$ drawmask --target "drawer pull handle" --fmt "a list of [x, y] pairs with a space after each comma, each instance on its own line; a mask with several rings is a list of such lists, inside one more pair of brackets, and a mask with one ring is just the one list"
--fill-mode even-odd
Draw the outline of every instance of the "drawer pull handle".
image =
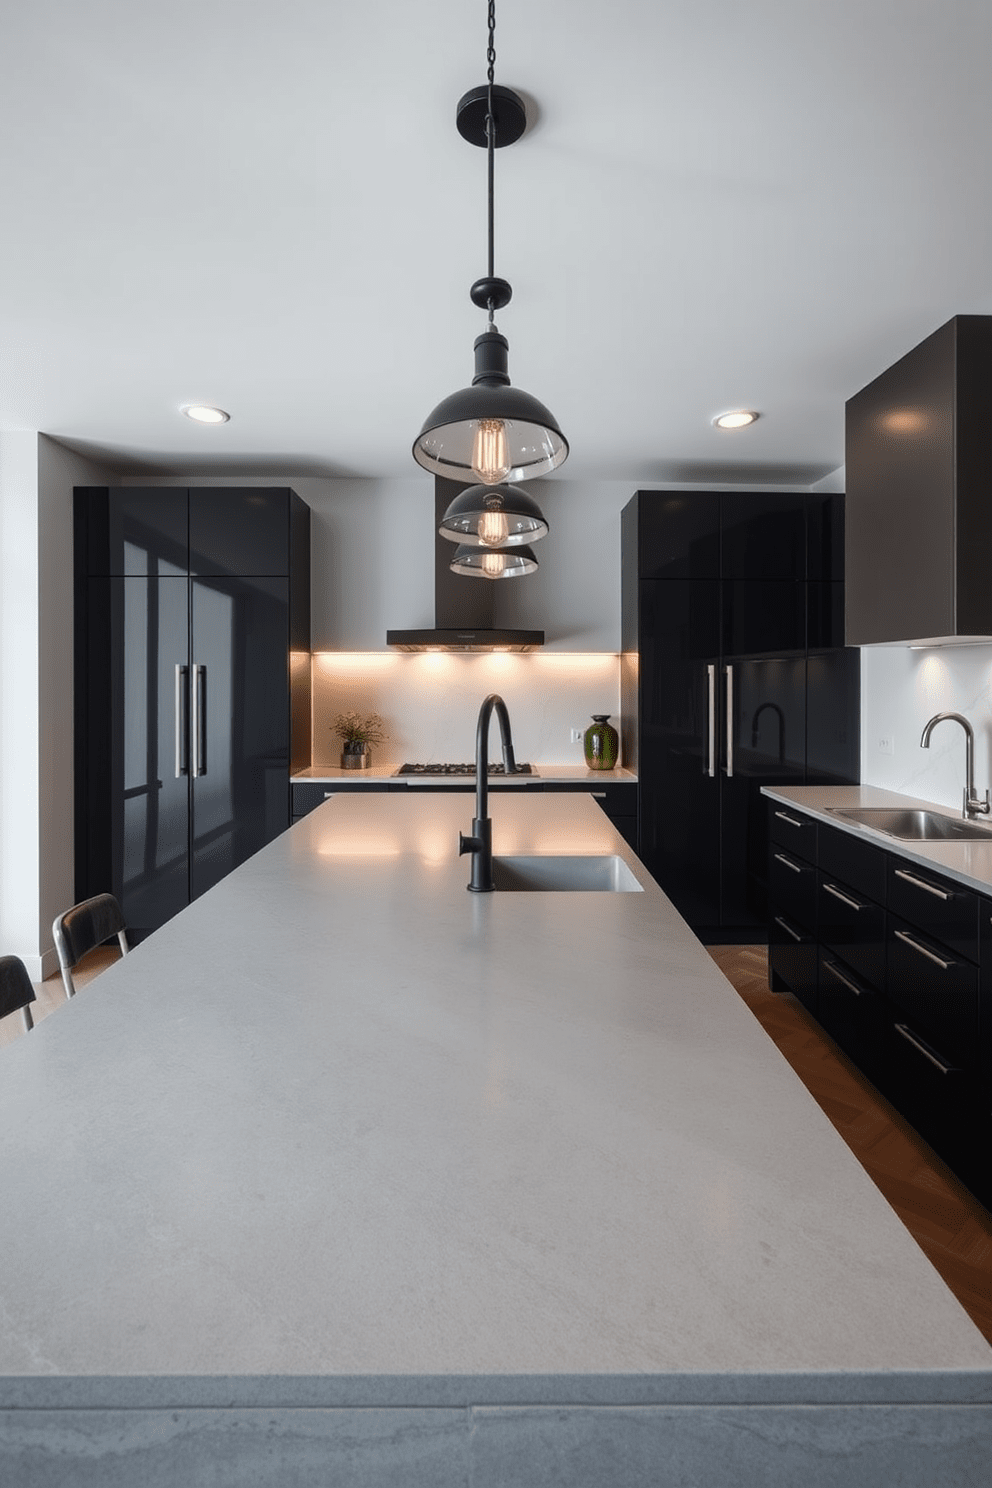
[[776, 810], [775, 815], [776, 817], [797, 828], [801, 828], [806, 824], [783, 811]]
[[945, 961], [934, 952], [914, 939], [909, 933], [901, 930], [895, 930], [896, 937], [945, 971], [951, 968], [956, 964], [952, 961]]
[[776, 860], [780, 862], [796, 874], [802, 874], [803, 869], [794, 863], [789, 858], [777, 852], [774, 856]]
[[594, 798], [601, 799], [606, 799], [607, 794], [606, 791], [592, 791], [591, 793]]
[[329, 791], [325, 791], [323, 794], [323, 798], [326, 800], [334, 796], [337, 792]]
[[839, 900], [852, 909], [856, 911], [862, 911], [866, 906], [854, 900], [844, 893], [834, 885], [828, 883], [824, 883], [823, 888], [826, 893]]
[[840, 971], [839, 967], [834, 962], [824, 960], [824, 969], [829, 972], [848, 989], [857, 996], [861, 996], [864, 990], [857, 985]]
[[914, 886], [921, 889], [945, 901], [949, 901], [954, 897], [953, 893], [942, 890], [908, 872], [897, 868], [894, 875]]
[[906, 1025], [898, 1023], [893, 1026], [899, 1034], [944, 1075], [952, 1073], [955, 1067], [944, 1063], [923, 1041], [913, 1034]]
[[802, 940], [802, 936], [789, 925], [783, 918], [776, 916], [775, 923], [781, 927], [794, 941], [799, 942]]

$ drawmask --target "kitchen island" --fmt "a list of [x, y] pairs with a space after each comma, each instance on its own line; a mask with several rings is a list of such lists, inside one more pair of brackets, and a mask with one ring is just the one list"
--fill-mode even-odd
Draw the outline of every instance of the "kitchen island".
[[1, 1057], [0, 1481], [21, 1485], [296, 1484], [484, 1485], [833, 1484], [984, 1484], [992, 1425], [992, 1352], [792, 1071], [597, 806], [582, 794], [490, 798], [496, 854], [620, 855], [641, 886], [629, 893], [467, 893], [468, 864], [456, 851], [472, 813], [468, 798], [409, 793], [331, 799], [175, 918]]

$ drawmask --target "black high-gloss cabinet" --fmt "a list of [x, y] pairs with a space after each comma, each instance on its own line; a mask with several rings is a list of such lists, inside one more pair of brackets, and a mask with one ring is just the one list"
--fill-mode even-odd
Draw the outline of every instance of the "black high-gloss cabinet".
[[858, 780], [859, 671], [857, 653], [843, 651], [842, 497], [789, 493], [639, 492], [624, 510], [622, 521], [622, 697], [624, 760], [637, 770], [640, 786], [640, 855], [688, 922], [708, 939], [764, 938], [767, 921], [767, 815], [761, 785]]
[[132, 939], [141, 940], [286, 828], [291, 820], [289, 774], [309, 762], [309, 509], [289, 490], [78, 488], [75, 494], [76, 731], [76, 898], [110, 890], [120, 900]]

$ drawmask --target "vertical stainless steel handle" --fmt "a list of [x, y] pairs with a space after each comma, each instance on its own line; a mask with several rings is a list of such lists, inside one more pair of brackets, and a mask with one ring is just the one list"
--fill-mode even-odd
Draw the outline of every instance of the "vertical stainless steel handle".
[[174, 701], [175, 723], [175, 778], [189, 774], [188, 759], [184, 759], [186, 738], [186, 689], [189, 669], [184, 665], [177, 663], [175, 667], [175, 694]]
[[733, 742], [733, 666], [729, 665], [725, 667], [726, 681], [726, 773], [729, 779], [734, 774]]
[[714, 777], [716, 772], [716, 668], [715, 664], [708, 664], [707, 670], [708, 710], [707, 741], [707, 759], [706, 774], [710, 777]]
[[206, 670], [205, 666], [193, 663], [191, 671], [191, 724], [192, 746], [192, 775], [201, 776], [206, 774], [206, 757], [205, 714], [203, 693], [205, 681]]

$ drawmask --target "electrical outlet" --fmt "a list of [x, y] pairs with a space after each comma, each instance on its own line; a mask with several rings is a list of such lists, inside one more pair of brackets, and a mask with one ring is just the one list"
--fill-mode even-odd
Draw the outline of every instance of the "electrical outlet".
[[571, 743], [581, 743], [583, 739], [583, 730], [580, 728], [571, 728]]
[[880, 754], [890, 755], [894, 755], [894, 737], [890, 734], [878, 735], [877, 742], [877, 749]]

